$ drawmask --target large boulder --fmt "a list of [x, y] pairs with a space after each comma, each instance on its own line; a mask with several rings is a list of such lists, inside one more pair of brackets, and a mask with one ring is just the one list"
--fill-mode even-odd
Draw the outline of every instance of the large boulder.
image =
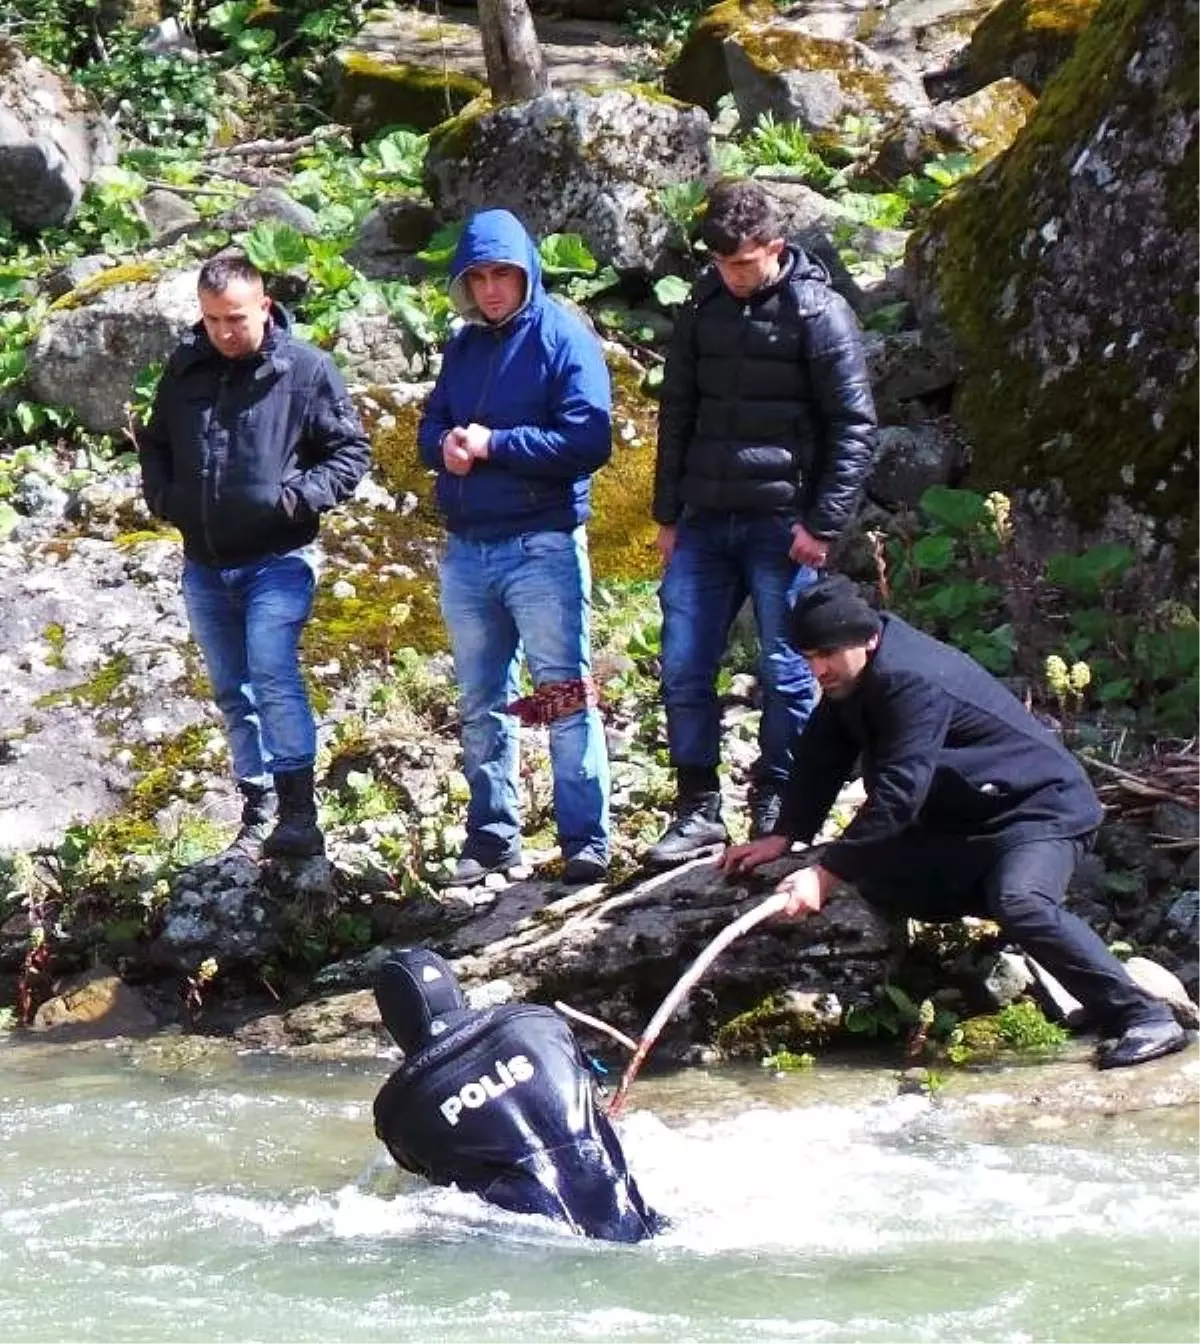
[[631, 90], [616, 89], [598, 93], [552, 92], [526, 103], [492, 108], [481, 101], [433, 134], [425, 164], [426, 186], [444, 218], [456, 218], [483, 207], [504, 207], [517, 214], [534, 235], [574, 231], [583, 236], [596, 256], [622, 270], [656, 271], [662, 267], [677, 229], [659, 198], [660, 189], [671, 184], [703, 182], [715, 175], [710, 122], [703, 112], [664, 98], [647, 98]]
[[152, 267], [133, 265], [110, 269], [57, 302], [42, 327], [29, 355], [27, 381], [31, 392], [38, 400], [71, 410], [85, 427], [96, 432], [120, 433], [128, 421], [126, 408], [136, 376], [148, 365], [165, 360], [189, 326], [197, 320], [196, 271], [155, 273]]
[[1035, 107], [1037, 101], [1021, 81], [1007, 77], [958, 100], [936, 104], [925, 117], [900, 118], [884, 132], [867, 173], [879, 183], [891, 184], [939, 155], [965, 152], [971, 154], [977, 167], [982, 167], [1010, 147]]
[[955, 407], [974, 445], [973, 475], [982, 485], [1037, 487], [1059, 479], [1082, 522], [1098, 521], [1114, 495], [1160, 519], [1174, 519], [1180, 536], [1193, 545], [1197, 489], [1196, 455], [1197, 117], [1197, 0], [1105, 0], [1070, 61], [1048, 85], [1033, 116], [1011, 149], [935, 210], [931, 225], [910, 243], [908, 259], [914, 297], [925, 324], [948, 326], [961, 364]]
[[797, 122], [812, 131], [833, 130], [850, 114], [890, 117], [927, 109], [929, 101], [919, 78], [898, 61], [875, 52], [851, 36], [832, 36], [822, 15], [783, 19], [768, 0], [725, 0], [704, 15], [665, 77], [665, 86], [672, 95], [714, 111], [720, 98], [732, 92], [742, 124], [749, 125], [766, 112], [780, 120]]
[[19, 228], [34, 231], [64, 223], [74, 214], [88, 182], [99, 167], [116, 163], [117, 149], [114, 133], [92, 100], [74, 85], [9, 40], [0, 38], [0, 211]]
[[1090, 23], [1101, 0], [1002, 0], [973, 31], [971, 41], [961, 59], [960, 74], [967, 89], [978, 88], [1006, 77], [1015, 77], [1039, 94], [1050, 78], [1070, 56], [1080, 35]]

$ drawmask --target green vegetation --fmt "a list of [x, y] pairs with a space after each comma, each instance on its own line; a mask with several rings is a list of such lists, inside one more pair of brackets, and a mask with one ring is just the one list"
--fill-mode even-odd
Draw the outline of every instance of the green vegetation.
[[1097, 545], [1081, 553], [1054, 553], [1034, 564], [1028, 554], [1031, 540], [1014, 535], [1007, 496], [934, 486], [922, 497], [919, 515], [901, 519], [894, 535], [879, 538], [879, 581], [889, 606], [930, 632], [965, 650], [998, 675], [1020, 673], [1030, 679], [1044, 702], [1070, 714], [1076, 746], [1094, 746], [1106, 728], [1189, 736], [1195, 731], [1196, 705], [1200, 690], [1200, 631], [1194, 611], [1145, 587], [1154, 580], [1139, 576], [1132, 550], [1114, 543]]

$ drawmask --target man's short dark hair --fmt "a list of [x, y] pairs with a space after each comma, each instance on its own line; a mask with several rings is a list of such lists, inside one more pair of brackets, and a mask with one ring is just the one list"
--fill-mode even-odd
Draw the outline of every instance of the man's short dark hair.
[[262, 274], [243, 252], [235, 249], [229, 249], [218, 253], [208, 260], [201, 268], [198, 279], [198, 289], [215, 294], [223, 293], [232, 281], [239, 281], [250, 283], [257, 281], [262, 284]]
[[721, 256], [733, 255], [745, 244], [763, 245], [781, 237], [782, 233], [778, 212], [772, 199], [758, 183], [745, 179], [725, 179], [714, 186], [708, 194], [700, 231], [701, 238], [712, 253]]

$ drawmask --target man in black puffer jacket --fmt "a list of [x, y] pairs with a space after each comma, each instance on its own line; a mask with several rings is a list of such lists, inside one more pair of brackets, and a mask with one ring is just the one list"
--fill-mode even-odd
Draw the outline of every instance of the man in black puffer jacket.
[[[223, 716], [244, 812], [236, 848], [247, 854], [301, 857], [324, 852], [312, 791], [316, 728], [299, 667], [299, 641], [312, 609], [316, 582], [319, 515], [350, 497], [369, 464], [368, 440], [336, 368], [327, 354], [290, 336], [288, 316], [266, 296], [261, 275], [243, 254], [228, 251], [203, 266], [197, 283], [202, 319], [172, 354], [158, 389], [151, 417], [138, 435], [145, 498], [152, 514], [178, 526], [184, 541], [183, 591], [192, 633], [203, 652], [215, 700]], [[266, 834], [278, 795], [278, 825]]]
[[787, 641], [787, 611], [825, 563], [827, 550], [854, 512], [875, 445], [875, 415], [856, 318], [819, 263], [783, 240], [772, 202], [757, 183], [727, 180], [710, 192], [701, 232], [715, 263], [698, 278], [690, 301], [680, 314], [666, 366], [661, 405], [653, 512], [665, 571], [660, 594], [663, 613], [663, 682], [671, 763], [676, 772], [676, 816], [646, 857], [652, 865], [669, 866], [728, 839], [721, 816], [718, 777], [721, 718], [715, 683], [733, 620], [747, 597], [752, 600], [759, 637], [762, 716], [751, 800], [752, 834], [771, 833], [789, 772], [790, 748], [812, 709], [816, 692], [807, 666]]

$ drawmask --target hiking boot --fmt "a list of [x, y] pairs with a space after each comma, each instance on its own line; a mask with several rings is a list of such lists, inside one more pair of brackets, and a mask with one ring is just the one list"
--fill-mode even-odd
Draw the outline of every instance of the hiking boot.
[[322, 855], [325, 851], [324, 837], [318, 826], [314, 792], [314, 773], [312, 768], [302, 770], [278, 773], [274, 777], [278, 803], [278, 820], [274, 829], [262, 844], [263, 856], [275, 858], [306, 858]]
[[758, 785], [751, 788], [748, 799], [750, 818], [750, 840], [757, 839], [774, 834], [782, 809], [782, 795], [778, 788], [772, 785]]
[[1115, 1041], [1102, 1044], [1096, 1054], [1096, 1066], [1102, 1070], [1136, 1065], [1156, 1059], [1184, 1049], [1188, 1042], [1188, 1034], [1171, 1017], [1160, 1021], [1151, 1021], [1131, 1026]]
[[450, 874], [435, 878], [436, 884], [440, 886], [469, 887], [479, 884], [489, 875], [496, 872], [505, 872], [522, 864], [522, 852], [519, 839], [515, 839], [507, 845], [501, 848], [467, 844]]
[[608, 877], [608, 860], [598, 848], [587, 846], [568, 858], [562, 871], [561, 880], [565, 885], [584, 885], [602, 882]]
[[718, 846], [727, 845], [728, 835], [721, 816], [721, 797], [718, 791], [690, 795], [680, 798], [676, 806], [675, 818], [660, 838], [646, 853], [645, 862], [650, 867], [667, 867], [684, 862]]
[[244, 799], [239, 829], [234, 839], [226, 849], [225, 854], [242, 855], [256, 863], [261, 857], [263, 846], [276, 813], [276, 796], [272, 787], [240, 780], [237, 786]]

